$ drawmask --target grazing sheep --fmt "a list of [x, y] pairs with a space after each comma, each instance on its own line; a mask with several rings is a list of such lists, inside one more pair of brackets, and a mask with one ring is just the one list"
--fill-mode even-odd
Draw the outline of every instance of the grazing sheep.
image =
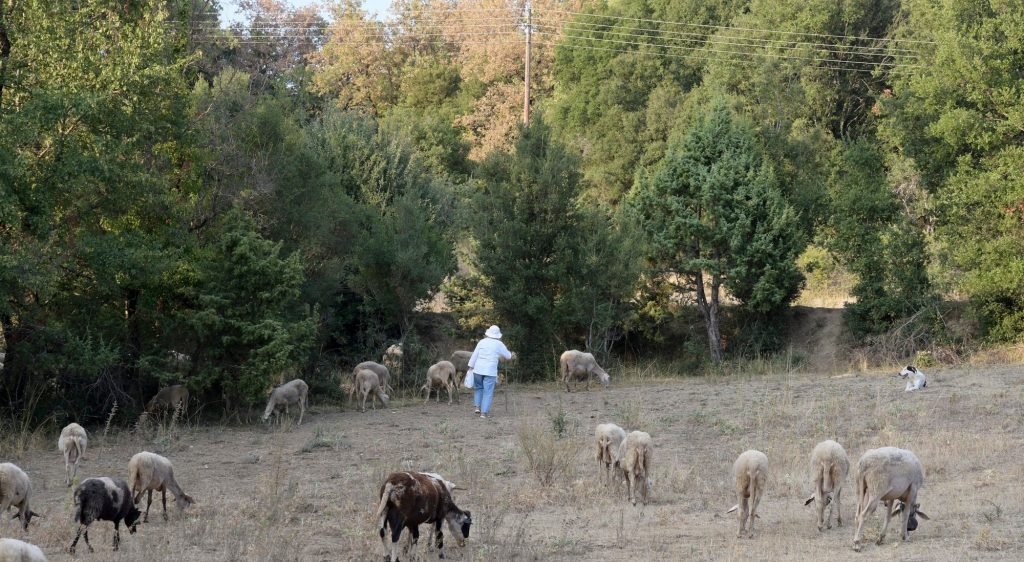
[[164, 521], [168, 520], [166, 508], [166, 492], [170, 490], [180, 511], [196, 502], [193, 498], [183, 492], [174, 477], [172, 464], [168, 459], [160, 455], [144, 451], [133, 456], [129, 463], [129, 484], [133, 497], [133, 503], [138, 504], [143, 493], [148, 491], [147, 507], [142, 522], [148, 522], [148, 514], [152, 501], [152, 495], [154, 490], [161, 492]]
[[16, 539], [8, 538], [4, 538], [0, 540], [0, 562], [47, 562], [47, 559], [39, 547]]
[[7, 513], [10, 507], [15, 507], [19, 512], [12, 517], [21, 519], [23, 529], [27, 530], [31, 518], [40, 516], [30, 509], [30, 500], [32, 493], [32, 486], [28, 475], [19, 467], [11, 463], [1, 463], [0, 468], [0, 516]]
[[[833, 509], [837, 514], [837, 524], [842, 527], [841, 502], [841, 490], [849, 470], [849, 462], [844, 448], [834, 440], [827, 440], [820, 443], [813, 449], [811, 457], [811, 468], [814, 481], [814, 494], [805, 501], [803, 505], [808, 505], [813, 502], [817, 501], [817, 529], [822, 532], [827, 523], [827, 528], [832, 529], [831, 521]], [[829, 515], [825, 517], [825, 505], [829, 505]]]
[[[859, 551], [861, 547], [862, 528], [866, 520], [875, 510], [879, 501], [885, 504], [885, 517], [877, 544], [883, 544], [891, 516], [902, 513], [902, 540], [909, 540], [909, 531], [917, 529], [917, 517], [928, 520], [928, 516], [919, 510], [920, 504], [916, 502], [917, 495], [924, 482], [924, 472], [923, 467], [915, 455], [910, 451], [893, 447], [883, 447], [865, 452], [859, 460], [856, 476], [856, 491], [858, 498], [856, 517], [857, 526], [854, 539], [854, 550]], [[897, 509], [893, 511], [893, 504], [898, 501]]]
[[379, 383], [382, 389], [386, 392], [392, 392], [393, 390], [389, 384], [390, 378], [390, 372], [388, 368], [382, 364], [371, 361], [366, 361], [357, 365], [352, 372], [352, 384], [354, 389], [356, 382], [356, 376], [360, 370], [368, 369], [377, 374]]
[[94, 552], [88, 537], [88, 528], [94, 521], [103, 520], [110, 521], [114, 523], [113, 550], [118, 551], [120, 541], [119, 529], [122, 519], [131, 534], [135, 534], [140, 513], [132, 501], [128, 485], [123, 478], [100, 477], [86, 479], [74, 491], [74, 502], [77, 507], [74, 518], [79, 524], [78, 533], [69, 548], [69, 554], [74, 554], [78, 540], [84, 534], [86, 544], [90, 552]]
[[764, 453], [754, 450], [747, 450], [738, 457], [733, 466], [733, 471], [735, 478], [738, 504], [729, 509], [727, 513], [739, 510], [739, 531], [737, 536], [742, 538], [746, 529], [748, 537], [752, 538], [754, 534], [754, 520], [757, 516], [757, 508], [765, 489], [768, 475], [768, 458]]
[[160, 412], [175, 412], [180, 406], [182, 415], [187, 408], [189, 397], [189, 390], [183, 385], [173, 385], [162, 389], [146, 404], [145, 411], [151, 415]]
[[648, 494], [652, 484], [650, 479], [653, 445], [649, 434], [641, 431], [634, 431], [625, 436], [618, 449], [617, 457], [614, 462], [615, 468], [619, 469], [628, 483], [627, 498], [636, 506], [636, 496], [637, 479], [639, 479], [642, 490], [642, 503], [646, 505], [648, 501]]
[[58, 442], [58, 447], [64, 456], [66, 473], [66, 486], [71, 487], [73, 478], [77, 473], [77, 469], [82, 456], [86, 451], [88, 440], [86, 431], [78, 423], [70, 423], [61, 432]]
[[450, 361], [441, 361], [428, 368], [426, 382], [421, 389], [425, 394], [425, 404], [429, 399], [430, 393], [433, 388], [437, 386], [437, 401], [440, 402], [440, 392], [442, 387], [447, 389], [449, 396], [449, 406], [452, 402], [453, 393], [456, 397], [456, 401], [458, 401], [456, 374], [455, 366]]
[[403, 344], [399, 342], [388, 347], [382, 357], [382, 364], [388, 368], [389, 372], [395, 372], [397, 377], [401, 375], [403, 362]]
[[281, 422], [280, 413], [283, 408], [285, 414], [289, 413], [289, 406], [295, 404], [299, 405], [300, 413], [297, 425], [301, 425], [307, 401], [308, 393], [308, 385], [301, 379], [295, 379], [275, 388], [271, 393], [262, 418], [266, 422], [273, 413], [277, 417], [277, 422]]
[[[454, 502], [447, 485], [433, 473], [397, 472], [389, 475], [379, 492], [380, 498], [376, 515], [381, 540], [383, 545], [385, 558], [390, 555], [391, 562], [398, 562], [398, 541], [404, 529], [408, 528], [411, 539], [403, 550], [415, 545], [419, 537], [419, 525], [426, 523], [433, 524], [437, 548], [440, 552], [440, 558], [444, 559], [442, 522], [446, 522], [460, 547], [468, 537], [472, 521], [470, 512], [461, 510]], [[387, 527], [391, 529], [390, 549], [387, 539]]]
[[465, 351], [459, 350], [453, 352], [450, 361], [455, 367], [456, 371], [456, 376], [465, 376], [469, 369], [469, 361], [472, 355], [472, 351]]
[[585, 380], [589, 391], [591, 377], [597, 376], [606, 389], [610, 383], [610, 376], [597, 363], [593, 355], [575, 350], [567, 350], [560, 356], [560, 370], [562, 381], [566, 386], [566, 390], [570, 393], [569, 382], [571, 378], [572, 382], [575, 389], [579, 380]]
[[607, 481], [611, 479], [613, 466], [618, 457], [619, 448], [626, 437], [625, 431], [620, 427], [613, 423], [606, 423], [597, 425], [595, 430], [596, 450], [596, 454], [602, 481]]
[[[372, 391], [376, 398], [379, 398], [385, 408], [386, 408], [389, 402], [389, 396], [385, 394], [381, 386], [377, 373], [369, 369], [364, 369], [357, 372], [354, 384], [350, 392], [349, 402], [351, 402], [354, 393], [358, 391], [362, 397], [361, 411], [365, 413], [365, 401]], [[375, 400], [371, 397], [371, 405], [375, 411]]]
[[927, 382], [925, 374], [914, 367], [915, 366], [907, 365], [899, 374], [900, 377], [906, 379], [912, 376], [913, 378], [906, 383], [905, 392], [920, 390], [927, 386]]

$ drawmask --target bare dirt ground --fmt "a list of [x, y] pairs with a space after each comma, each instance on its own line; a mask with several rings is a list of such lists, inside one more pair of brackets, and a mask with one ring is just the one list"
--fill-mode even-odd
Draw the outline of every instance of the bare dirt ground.
[[[137, 450], [154, 450], [172, 458], [180, 485], [200, 502], [181, 514], [171, 505], [171, 521], [163, 522], [157, 502], [147, 523], [133, 537], [122, 531], [122, 551], [111, 553], [111, 524], [96, 523], [91, 534], [96, 553], [89, 555], [81, 542], [76, 558], [64, 552], [74, 534], [70, 492], [63, 484], [63, 464], [55, 445], [33, 449], [15, 461], [31, 475], [35, 488], [32, 507], [43, 515], [25, 534], [15, 522], [0, 523], [2, 534], [38, 543], [52, 560], [177, 561], [238, 560], [309, 561], [381, 559], [382, 548], [371, 519], [380, 482], [391, 469], [435, 470], [468, 489], [455, 494], [458, 505], [473, 512], [472, 534], [465, 549], [446, 539], [448, 558], [456, 560], [1024, 560], [1024, 371], [1020, 365], [933, 371], [925, 392], [903, 393], [903, 382], [886, 373], [853, 375], [785, 374], [707, 378], [651, 379], [620, 372], [612, 389], [567, 394], [552, 385], [510, 388], [497, 396], [493, 420], [475, 418], [466, 395], [459, 405], [405, 401], [390, 409], [363, 413], [316, 407], [302, 427], [183, 428], [172, 437], [104, 436], [96, 427], [79, 476], [127, 475], [127, 461]], [[833, 437], [845, 446], [853, 464], [867, 448], [890, 445], [912, 449], [926, 466], [926, 484], [918, 499], [931, 517], [903, 544], [894, 529], [881, 547], [868, 542], [861, 554], [851, 551], [855, 503], [852, 473], [845, 483], [842, 505], [844, 526], [818, 533], [812, 508], [802, 505], [810, 490], [808, 458], [815, 443]], [[598, 484], [591, 442], [594, 424], [607, 421], [651, 432], [655, 443], [653, 501], [647, 506], [629, 506], [622, 491]], [[736, 539], [737, 521], [723, 513], [735, 503], [730, 472], [734, 457], [749, 447], [766, 452], [772, 470], [755, 539]], [[533, 448], [568, 456], [567, 472], [543, 489], [528, 465], [520, 436]], [[879, 537], [880, 509], [866, 526], [867, 541]], [[427, 551], [425, 527], [417, 559], [436, 560], [437, 551]], [[560, 440], [553, 437], [556, 424], [569, 434]]]

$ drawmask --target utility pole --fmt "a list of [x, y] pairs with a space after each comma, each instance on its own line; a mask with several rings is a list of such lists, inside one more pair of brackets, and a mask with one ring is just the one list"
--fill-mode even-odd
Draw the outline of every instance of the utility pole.
[[530, 116], [530, 95], [531, 73], [531, 58], [532, 36], [532, 7], [527, 3], [526, 12], [526, 41], [525, 60], [524, 95], [523, 118], [524, 124], [528, 124]]

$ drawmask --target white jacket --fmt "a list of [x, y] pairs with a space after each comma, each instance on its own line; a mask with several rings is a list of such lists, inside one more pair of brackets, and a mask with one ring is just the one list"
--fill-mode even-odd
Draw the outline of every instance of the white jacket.
[[468, 363], [469, 367], [474, 373], [494, 377], [498, 376], [497, 369], [500, 358], [511, 359], [511, 353], [500, 340], [488, 337], [479, 341]]

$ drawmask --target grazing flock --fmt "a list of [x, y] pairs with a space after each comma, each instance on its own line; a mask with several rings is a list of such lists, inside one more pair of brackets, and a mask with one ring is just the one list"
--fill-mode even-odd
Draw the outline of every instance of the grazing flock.
[[[397, 561], [417, 545], [420, 525], [430, 525], [430, 542], [444, 559], [443, 526], [447, 527], [459, 546], [464, 546], [472, 523], [471, 513], [457, 506], [452, 494], [460, 488], [437, 473], [406, 471], [391, 473], [379, 489], [375, 519], [386, 560]], [[167, 520], [167, 492], [181, 511], [197, 501], [177, 484], [171, 462], [161, 455], [144, 451], [133, 456], [128, 463], [128, 480], [118, 477], [91, 477], [78, 484], [73, 494], [77, 532], [67, 551], [74, 554], [81, 537], [91, 553], [88, 530], [95, 521], [109, 521], [114, 525], [113, 550], [119, 549], [121, 522], [134, 535], [139, 522], [147, 523], [154, 490], [161, 493], [162, 517]], [[883, 544], [892, 517], [898, 517], [902, 540], [906, 541], [921, 519], [928, 520], [916, 498], [925, 481], [922, 464], [912, 452], [891, 446], [865, 451], [857, 465], [854, 478], [856, 500], [854, 550], [861, 551], [864, 524], [881, 502], [885, 509], [878, 545]], [[648, 432], [626, 430], [613, 423], [597, 424], [594, 434], [599, 480], [625, 489], [627, 502], [647, 504], [653, 487], [652, 470], [654, 443]], [[842, 526], [842, 489], [851, 467], [844, 447], [832, 439], [817, 444], [810, 456], [812, 495], [804, 501], [804, 506], [815, 505], [817, 530], [832, 529], [833, 513], [838, 526]], [[758, 507], [768, 485], [769, 459], [763, 451], [749, 450], [739, 455], [732, 467], [737, 503], [725, 513], [738, 512], [739, 538], [753, 538]], [[359, 393], [362, 413], [368, 397], [374, 410], [376, 399], [388, 407], [391, 372], [401, 368], [401, 344], [389, 347], [381, 364], [369, 360], [356, 366], [351, 373], [349, 402]], [[0, 468], [0, 515], [13, 508], [25, 531], [36, 514], [30, 507], [32, 488], [29, 476], [15, 464], [1, 463]], [[431, 392], [447, 391], [449, 404], [458, 399], [459, 377], [467, 374], [470, 351], [455, 351], [450, 359], [430, 366], [421, 390], [428, 402]], [[610, 376], [590, 354], [571, 349], [560, 356], [559, 373], [568, 393], [580, 382], [597, 378], [606, 389], [610, 384]], [[299, 378], [272, 389], [262, 419], [288, 414], [290, 406], [298, 407], [298, 425], [302, 422], [308, 398], [308, 385]], [[72, 422], [61, 431], [57, 445], [64, 458], [66, 486], [71, 487], [88, 444], [88, 435], [82, 426]], [[146, 405], [147, 414], [185, 410], [188, 402], [188, 389], [177, 385], [161, 389]], [[16, 539], [0, 538], [0, 561], [46, 562], [46, 557], [38, 547]], [[898, 376], [909, 379], [906, 391], [925, 389], [925, 374], [909, 365]], [[399, 549], [399, 538], [407, 530], [407, 543]], [[148, 495], [144, 512], [138, 507], [144, 493]]]

